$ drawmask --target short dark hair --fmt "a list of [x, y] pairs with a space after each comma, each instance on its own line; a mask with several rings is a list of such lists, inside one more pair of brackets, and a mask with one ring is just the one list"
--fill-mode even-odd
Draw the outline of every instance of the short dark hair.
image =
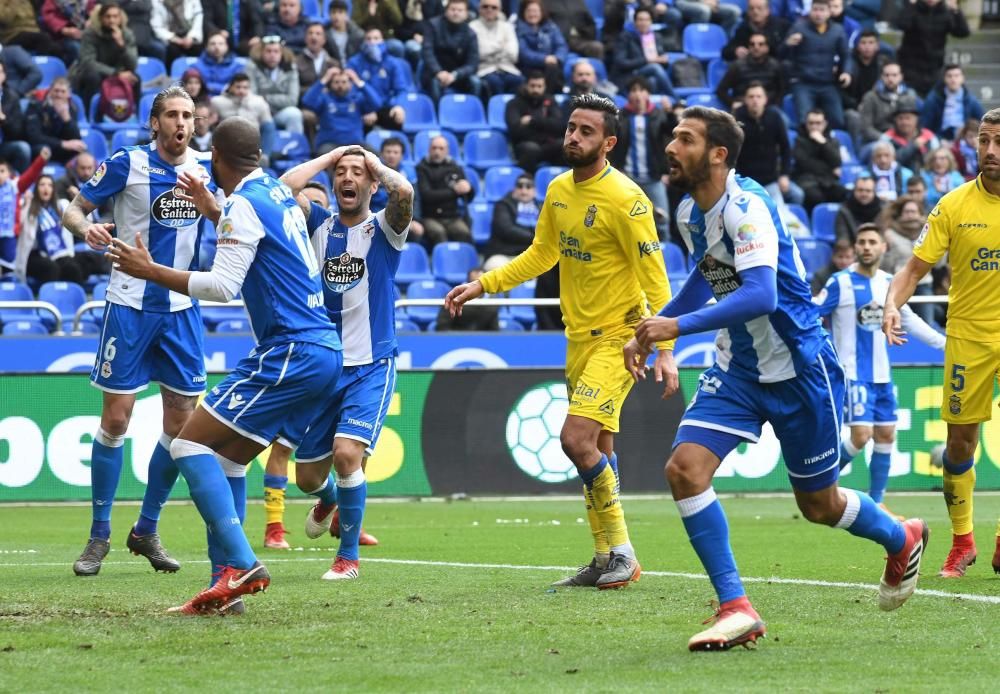
[[545, 75], [543, 71], [536, 69], [534, 69], [527, 72], [525, 76], [525, 81], [529, 81], [539, 79], [545, 79]]
[[868, 37], [876, 39], [876, 41], [881, 40], [878, 32], [873, 29], [866, 29], [861, 31], [858, 35], [857, 40], [860, 41], [860, 39]]
[[[856, 187], [857, 183], [863, 181], [869, 181], [875, 183], [874, 177], [870, 171], [864, 170], [856, 177], [854, 182]], [[909, 180], [917, 179], [922, 181], [923, 179], [917, 175], [916, 177], [912, 177]]]
[[725, 147], [727, 151], [726, 164], [728, 168], [734, 168], [738, 159], [744, 140], [744, 133], [739, 124], [730, 113], [705, 106], [692, 106], [684, 109], [681, 114], [681, 119], [692, 119], [701, 121], [705, 127], [705, 135], [707, 144], [711, 147]]
[[761, 81], [757, 80], [753, 80], [747, 84], [744, 90], [745, 95], [750, 89], [757, 88], [763, 89], [766, 95], [767, 91], [766, 86]]
[[648, 80], [643, 75], [635, 75], [628, 79], [625, 85], [625, 91], [630, 92], [633, 88], [637, 86], [648, 92], [652, 91]]
[[398, 137], [393, 136], [385, 139], [381, 142], [379, 151], [382, 152], [389, 146], [400, 146], [405, 154], [406, 147], [403, 141]]
[[526, 8], [533, 4], [537, 4], [541, 12], [541, 23], [545, 23], [549, 18], [549, 14], [546, 9], [542, 0], [524, 0], [520, 5], [518, 12], [519, 19], [524, 20]]
[[239, 72], [234, 75], [230, 80], [229, 84], [230, 86], [238, 82], [249, 82], [250, 79], [247, 73], [243, 72]]
[[604, 133], [605, 137], [617, 136], [619, 110], [612, 100], [594, 93], [588, 93], [573, 97], [570, 104], [570, 114], [578, 109], [596, 111], [602, 113]]
[[467, 8], [469, 4], [469, 0], [447, 0], [445, 4], [445, 8], [454, 4], [460, 4], [465, 5]]
[[807, 112], [806, 117], [817, 114], [821, 116], [826, 119], [825, 113], [822, 109], [814, 107]]
[[761, 31], [752, 30], [748, 37], [748, 44], [749, 40], [756, 36], [759, 36], [763, 38], [765, 42], [770, 49], [770, 40], [768, 36], [765, 32]]
[[905, 187], [907, 188], [919, 186], [927, 187], [926, 181], [921, 175], [912, 176], [908, 179]]
[[307, 25], [307, 29], [311, 28], [314, 26], [318, 26], [325, 31], [325, 27], [326, 28], [324, 23], [320, 21], [310, 21]]
[[816, 0], [811, 4], [816, 5], [825, 5], [829, 8], [829, 0]]
[[902, 73], [902, 67], [897, 61], [893, 60], [889, 60], [884, 63], [879, 70], [880, 75], [884, 71], [886, 67], [893, 66], [899, 67]]
[[884, 230], [878, 225], [871, 222], [860, 224], [855, 231], [855, 239], [862, 233], [869, 232], [875, 233], [884, 240], [885, 236]]
[[962, 66], [956, 63], [949, 63], [944, 65], [942, 72], [942, 75], [950, 71], [955, 70], [963, 71]]
[[634, 10], [633, 18], [633, 22], [636, 16], [640, 13], [644, 13], [648, 15], [652, 21], [653, 17], [653, 11], [648, 7], [640, 6]]
[[119, 3], [115, 0], [105, 0], [102, 4], [99, 10], [98, 16], [103, 18], [110, 9], [121, 9]]
[[348, 11], [348, 6], [345, 0], [332, 0], [329, 5], [328, 9], [330, 15], [335, 11], [341, 10], [347, 13]]
[[322, 183], [318, 181], [309, 181], [303, 186], [302, 190], [310, 189], [314, 189], [322, 192], [326, 196], [328, 203], [330, 198], [330, 193], [326, 186]]
[[260, 131], [259, 126], [245, 118], [238, 116], [232, 116], [220, 122], [213, 135], [212, 146], [222, 160], [235, 169], [250, 171], [258, 166], [260, 146]]

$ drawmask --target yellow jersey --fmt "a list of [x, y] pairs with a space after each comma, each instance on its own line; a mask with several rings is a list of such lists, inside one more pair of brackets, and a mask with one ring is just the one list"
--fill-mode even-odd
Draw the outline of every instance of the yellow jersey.
[[[550, 182], [539, 216], [533, 243], [507, 265], [484, 274], [480, 280], [486, 292], [495, 293], [508, 290], [549, 270], [555, 263], [559, 263], [560, 301], [568, 339], [576, 341], [590, 339], [635, 326], [641, 319], [659, 311], [670, 299], [670, 289], [653, 218], [653, 206], [637, 184], [609, 165], [590, 179], [576, 183], [570, 170]], [[657, 346], [672, 349], [673, 341]]]
[[928, 216], [928, 221], [914, 247], [914, 256], [933, 265], [947, 253], [952, 274], [946, 330], [947, 335], [979, 342], [1000, 342], [1000, 197], [989, 193], [979, 177], [946, 194]]

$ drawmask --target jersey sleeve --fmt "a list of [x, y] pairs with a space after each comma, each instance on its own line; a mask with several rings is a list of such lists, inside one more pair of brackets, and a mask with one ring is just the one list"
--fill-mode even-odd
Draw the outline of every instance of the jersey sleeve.
[[103, 205], [106, 201], [125, 188], [131, 166], [129, 154], [126, 149], [119, 149], [108, 159], [102, 162], [88, 182], [81, 187], [80, 192], [86, 200], [97, 206]]
[[406, 241], [410, 227], [409, 223], [401, 233], [397, 233], [388, 222], [386, 218], [386, 210], [384, 209], [376, 213], [376, 220], [390, 246], [397, 251], [401, 251]]
[[835, 274], [829, 278], [821, 291], [817, 296], [813, 298], [813, 302], [817, 305], [821, 316], [828, 316], [839, 306], [841, 297], [839, 277]]
[[250, 202], [241, 196], [232, 196], [223, 208], [217, 229], [217, 251], [211, 272], [194, 272], [189, 280], [189, 292], [194, 298], [222, 301], [229, 301], [239, 292], [255, 257], [258, 245], [265, 235], [264, 227]]
[[744, 193], [728, 202], [724, 214], [724, 231], [731, 239], [736, 272], [740, 272], [753, 267], [766, 266], [777, 271], [779, 244], [778, 231], [766, 205], [759, 196], [748, 193]]
[[307, 226], [307, 230], [310, 236], [321, 227], [326, 220], [331, 218], [333, 214], [329, 209], [323, 207], [315, 202], [311, 202], [309, 215], [306, 221]]
[[929, 264], [934, 265], [948, 252], [950, 244], [950, 230], [951, 226], [948, 213], [940, 203], [930, 212], [924, 227], [914, 245], [913, 255]]
[[[654, 315], [664, 308], [670, 301], [671, 294], [664, 261], [653, 218], [652, 205], [645, 195], [627, 195], [622, 201], [622, 206], [619, 210], [622, 220], [624, 253]], [[670, 350], [674, 349], [674, 340], [657, 343], [657, 348]]]
[[509, 263], [499, 268], [490, 271], [481, 276], [480, 281], [485, 291], [490, 294], [506, 291], [544, 273], [556, 264], [559, 258], [558, 242], [547, 195], [536, 225], [536, 233], [531, 245]]
[[904, 330], [929, 346], [942, 351], [945, 347], [945, 336], [926, 323], [923, 319], [912, 310], [909, 305], [904, 304], [900, 309], [901, 317], [901, 323]]

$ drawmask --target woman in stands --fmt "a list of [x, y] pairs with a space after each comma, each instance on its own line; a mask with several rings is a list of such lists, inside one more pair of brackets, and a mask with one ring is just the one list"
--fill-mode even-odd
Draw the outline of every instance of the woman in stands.
[[518, 69], [525, 74], [533, 70], [541, 70], [545, 74], [548, 94], [562, 91], [563, 81], [563, 70], [569, 50], [566, 40], [559, 28], [548, 18], [540, 0], [525, 0], [520, 7], [516, 30], [519, 47]]

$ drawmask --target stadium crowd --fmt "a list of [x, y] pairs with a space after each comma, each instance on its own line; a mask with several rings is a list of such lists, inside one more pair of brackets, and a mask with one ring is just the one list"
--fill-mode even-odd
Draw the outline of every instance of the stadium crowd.
[[[882, 267], [892, 274], [906, 261], [927, 213], [943, 195], [977, 173], [975, 138], [983, 107], [965, 86], [962, 67], [944, 63], [947, 38], [968, 36], [970, 28], [955, 0], [909, 0], [886, 18], [878, 3], [814, 0], [805, 11], [799, 0], [749, 0], [745, 6], [710, 0], [502, 0], [334, 0], [324, 7], [315, 0], [5, 0], [0, 10], [0, 265], [11, 276], [0, 283], [0, 300], [42, 298], [70, 311], [88, 297], [102, 298], [104, 260], [84, 250], [57, 224], [61, 212], [108, 155], [122, 146], [148, 141], [147, 121], [153, 94], [179, 80], [196, 101], [198, 121], [193, 146], [207, 151], [218, 122], [237, 114], [260, 126], [265, 165], [277, 174], [340, 144], [364, 144], [411, 181], [416, 192], [414, 222], [396, 281], [401, 297], [438, 298], [482, 269], [497, 267], [530, 245], [547, 184], [565, 168], [561, 147], [568, 97], [590, 92], [608, 95], [620, 106], [619, 139], [610, 161], [642, 187], [653, 204], [670, 279], [682, 279], [690, 268], [673, 219], [680, 196], [669, 187], [664, 150], [683, 105], [702, 104], [734, 112], [747, 137], [736, 171], [760, 181], [777, 201], [816, 286], [848, 257], [856, 225], [874, 220], [890, 242]], [[552, 316], [512, 308], [466, 325], [441, 320], [436, 310], [411, 309], [398, 317], [400, 330], [551, 328]], [[58, 326], [0, 312], [4, 334], [47, 332]], [[238, 315], [217, 308], [204, 313], [208, 330], [246, 330]], [[885, 43], [875, 29], [876, 20], [888, 18], [903, 32], [898, 48]], [[917, 294], [947, 290], [944, 267], [919, 285]], [[200, 264], [209, 268], [215, 250], [211, 225], [205, 225]], [[551, 275], [538, 280], [538, 296], [558, 296], [558, 281]], [[923, 318], [943, 323], [943, 313], [925, 305]], [[79, 327], [94, 332], [98, 313]], [[94, 217], [107, 222], [112, 211], [105, 206]], [[536, 287], [526, 285], [517, 296], [533, 296]]]

